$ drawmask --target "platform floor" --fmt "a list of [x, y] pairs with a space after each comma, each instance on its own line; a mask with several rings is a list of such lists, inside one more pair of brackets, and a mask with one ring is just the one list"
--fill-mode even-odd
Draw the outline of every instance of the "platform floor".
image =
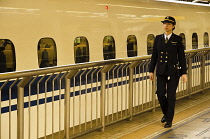
[[164, 132], [157, 136], [153, 137], [153, 138], [158, 139], [158, 138], [162, 139], [173, 138], [191, 138], [189, 139], [195, 138], [210, 139], [210, 111], [207, 111], [206, 113], [199, 115], [191, 120], [184, 122], [184, 123], [174, 127], [169, 130]]
[[149, 111], [133, 117], [133, 121], [125, 120], [120, 122], [106, 127], [104, 132], [98, 131], [93, 132], [82, 136], [77, 139], [167, 139], [171, 138], [176, 139], [210, 139], [210, 90], [206, 90], [205, 92], [192, 95], [190, 98], [185, 98], [177, 100], [175, 114], [173, 122], [173, 126], [170, 128], [163, 128], [164, 124], [159, 121], [163, 116], [160, 108], [157, 108], [155, 112]]

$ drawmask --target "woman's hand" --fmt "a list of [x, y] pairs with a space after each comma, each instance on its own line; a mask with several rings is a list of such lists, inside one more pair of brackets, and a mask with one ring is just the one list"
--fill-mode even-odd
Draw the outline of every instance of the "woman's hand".
[[153, 81], [154, 79], [154, 73], [150, 72], [149, 75], [150, 80]]
[[187, 74], [183, 74], [181, 78], [183, 83], [186, 83], [187, 81]]

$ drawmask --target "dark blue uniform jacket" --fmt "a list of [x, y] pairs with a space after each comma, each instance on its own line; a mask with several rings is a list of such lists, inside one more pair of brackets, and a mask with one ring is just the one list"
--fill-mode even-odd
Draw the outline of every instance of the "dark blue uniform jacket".
[[150, 65], [149, 70], [149, 72], [154, 72], [156, 66], [156, 74], [163, 75], [175, 75], [177, 63], [181, 72], [180, 75], [185, 74], [186, 74], [186, 62], [184, 50], [184, 47], [182, 43], [182, 38], [179, 36], [173, 33], [172, 34], [170, 38], [166, 44], [165, 45], [165, 41], [164, 34], [158, 35], [156, 36], [153, 48], [153, 51]]

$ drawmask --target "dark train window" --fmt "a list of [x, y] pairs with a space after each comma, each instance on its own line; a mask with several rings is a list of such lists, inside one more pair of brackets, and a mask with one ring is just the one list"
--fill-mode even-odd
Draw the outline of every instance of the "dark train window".
[[0, 73], [9, 72], [15, 71], [16, 69], [16, 59], [14, 45], [9, 39], [0, 39]]
[[77, 37], [74, 41], [74, 49], [75, 59], [75, 63], [78, 63], [89, 62], [89, 44], [87, 39], [85, 38], [87, 37]]
[[204, 35], [204, 47], [209, 47], [209, 37], [207, 32], [205, 32]]
[[153, 48], [155, 37], [153, 34], [149, 34], [147, 37], [147, 51], [148, 55], [152, 54], [153, 50]]
[[127, 39], [127, 55], [128, 57], [132, 57], [137, 56], [137, 40], [135, 35], [129, 35]]
[[103, 48], [104, 60], [113, 59], [115, 59], [115, 41], [113, 37], [114, 36], [105, 36], [103, 40]]
[[192, 36], [192, 49], [198, 49], [198, 38], [197, 33], [193, 33]]
[[49, 67], [53, 66], [57, 66], [57, 53], [55, 41], [51, 38], [43, 38], [39, 40], [38, 45], [38, 60], [39, 68]]
[[186, 41], [185, 34], [184, 33], [180, 33], [180, 35], [178, 36], [182, 37], [182, 43], [184, 47], [184, 50], [186, 50]]

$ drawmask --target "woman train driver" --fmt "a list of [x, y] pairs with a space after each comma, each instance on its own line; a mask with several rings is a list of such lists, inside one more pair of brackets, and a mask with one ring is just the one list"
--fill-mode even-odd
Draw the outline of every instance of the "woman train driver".
[[163, 113], [164, 115], [161, 120], [162, 123], [165, 123], [164, 127], [167, 128], [171, 127], [174, 115], [175, 104], [176, 98], [176, 91], [178, 84], [180, 75], [184, 84], [187, 80], [186, 69], [186, 62], [184, 50], [184, 46], [182, 44], [182, 38], [179, 36], [173, 33], [174, 28], [175, 30], [176, 21], [173, 17], [169, 16], [168, 16], [163, 20], [165, 21], [161, 21], [163, 24], [164, 33], [160, 35], [157, 35], [155, 39], [153, 50], [151, 61], [149, 69], [150, 75], [150, 80], [154, 81], [154, 71], [156, 66], [157, 84], [157, 89], [156, 93]]

